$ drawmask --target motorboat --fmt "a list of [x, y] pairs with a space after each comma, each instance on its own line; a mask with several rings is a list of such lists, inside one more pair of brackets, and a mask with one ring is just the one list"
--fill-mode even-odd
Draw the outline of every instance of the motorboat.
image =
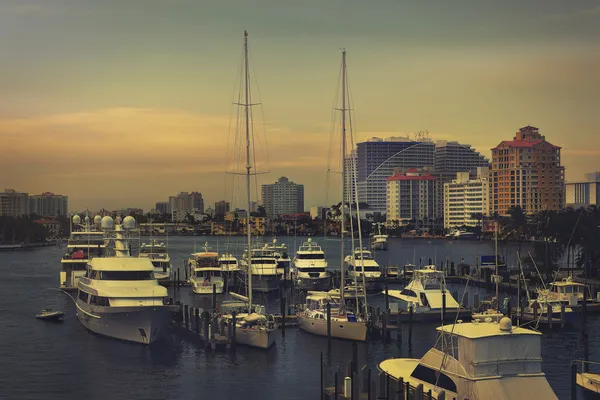
[[[574, 326], [579, 324], [582, 319], [582, 315], [578, 312], [567, 306], [566, 306], [564, 302], [558, 299], [553, 299], [540, 297], [535, 299], [529, 299], [525, 308], [524, 306], [518, 314], [522, 322], [531, 322], [537, 325], [541, 324], [546, 325], [551, 323], [558, 327], [562, 324]], [[551, 311], [552, 315], [549, 315], [549, 310]]]
[[589, 370], [590, 366], [593, 365], [597, 368], [598, 364], [597, 362], [593, 362], [587, 361], [580, 360], [576, 361], [573, 361], [572, 364], [581, 364], [576, 374], [576, 378], [575, 383], [580, 388], [584, 395], [583, 398], [586, 399], [600, 399], [600, 374], [591, 372]]
[[491, 320], [445, 325], [437, 328], [438, 338], [435, 346], [428, 351], [421, 359], [403, 358], [389, 359], [380, 363], [378, 368], [393, 381], [402, 381], [413, 387], [423, 386], [423, 392], [431, 392], [432, 398], [484, 400], [529, 399], [558, 399], [548, 382], [542, 370], [541, 345], [541, 333], [528, 329], [513, 326], [510, 318], [504, 317], [499, 323]]
[[276, 258], [277, 262], [277, 267], [276, 271], [279, 276], [279, 278], [284, 277], [289, 278], [289, 274], [291, 271], [291, 265], [292, 261], [289, 255], [287, 246], [283, 243], [279, 243], [275, 237], [271, 243], [265, 243], [263, 246], [263, 254], [268, 255], [272, 254]]
[[279, 255], [269, 249], [266, 249], [262, 246], [256, 246], [250, 249], [250, 262], [251, 266], [249, 269], [248, 254], [248, 250], [246, 249], [240, 261], [241, 270], [241, 274], [244, 280], [248, 281], [248, 274], [252, 273], [252, 290], [258, 292], [264, 292], [266, 293], [279, 290], [280, 278], [281, 276], [278, 272], [278, 265]]
[[188, 260], [189, 276], [189, 281], [192, 287], [192, 291], [197, 294], [206, 295], [215, 293], [219, 294], [223, 293], [224, 287], [224, 283], [222, 267], [219, 261], [219, 256], [217, 252], [209, 251], [208, 246], [206, 242], [204, 251], [193, 253]]
[[51, 308], [45, 308], [39, 312], [36, 316], [36, 319], [55, 322], [62, 322], [64, 319], [64, 313], [65, 312], [52, 310]]
[[303, 308], [297, 312], [296, 316], [300, 329], [313, 334], [323, 336], [328, 336], [327, 319], [327, 305], [330, 304], [330, 329], [332, 338], [344, 339], [358, 341], [365, 341], [367, 330], [366, 322], [359, 316], [353, 313], [342, 311], [340, 301], [340, 297], [328, 292], [321, 292], [309, 291]]
[[387, 250], [388, 248], [388, 235], [386, 234], [382, 234], [381, 231], [381, 224], [377, 224], [378, 229], [377, 233], [372, 233], [370, 237], [370, 241], [371, 249], [374, 250]]
[[61, 270], [59, 275], [60, 281], [59, 285], [60, 289], [68, 291], [76, 291], [79, 278], [84, 276], [88, 262], [95, 257], [102, 257], [106, 252], [106, 242], [104, 232], [99, 229], [101, 217], [99, 215], [95, 216], [92, 223], [87, 215], [82, 222], [80, 215], [74, 215], [71, 221], [71, 233], [67, 243], [67, 251], [63, 256], [61, 260]]
[[355, 280], [361, 284], [363, 281], [363, 277], [364, 275], [365, 289], [368, 291], [376, 291], [381, 289], [381, 277], [382, 273], [380, 267], [373, 257], [372, 252], [364, 248], [356, 248], [351, 255], [346, 256], [345, 261], [348, 271], [348, 278]]
[[296, 287], [301, 290], [328, 290], [331, 284], [331, 275], [327, 270], [328, 264], [323, 250], [318, 243], [310, 238], [300, 246], [293, 260], [295, 273]]
[[178, 311], [178, 306], [168, 304], [167, 289], [159, 284], [154, 275], [154, 267], [149, 258], [132, 256], [129, 241], [134, 240], [135, 220], [130, 216], [123, 218], [117, 217], [116, 222], [108, 215], [101, 219], [101, 227], [114, 242], [114, 254], [104, 257], [95, 257], [88, 262], [85, 275], [79, 279], [77, 296], [75, 300], [78, 320], [86, 328], [95, 333], [122, 340], [145, 344], [150, 344], [159, 340], [165, 335], [171, 316]]
[[460, 309], [459, 305], [450, 292], [446, 289], [446, 285], [443, 271], [437, 271], [434, 265], [430, 265], [423, 268], [413, 271], [413, 277], [406, 287], [400, 290], [393, 289], [388, 290], [388, 295], [392, 298], [399, 301], [400, 309], [407, 310], [411, 307], [415, 313], [430, 311], [442, 311], [444, 298], [445, 295], [445, 301], [446, 311], [452, 312]]
[[590, 289], [585, 284], [573, 281], [572, 277], [568, 277], [561, 280], [550, 283], [547, 289], [537, 289], [538, 298], [550, 299], [559, 301], [572, 306], [575, 306], [582, 303], [585, 295], [587, 301], [585, 302], [590, 303], [594, 302], [594, 298], [591, 296]]
[[170, 278], [172, 267], [170, 258], [167, 247], [164, 242], [160, 242], [156, 239], [152, 239], [147, 243], [142, 243], [139, 253], [140, 257], [144, 257], [149, 258], [154, 266], [154, 274], [157, 280], [165, 280]]

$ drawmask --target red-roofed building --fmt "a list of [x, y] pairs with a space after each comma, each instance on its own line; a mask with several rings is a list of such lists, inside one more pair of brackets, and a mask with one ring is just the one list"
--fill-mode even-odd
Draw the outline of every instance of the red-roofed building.
[[387, 178], [386, 185], [386, 208], [387, 216], [386, 222], [388, 226], [399, 225], [408, 225], [413, 219], [417, 227], [428, 227], [433, 221], [436, 215], [436, 177], [426, 172], [411, 168], [405, 172], [401, 172], [396, 169], [393, 175]]
[[507, 215], [509, 209], [513, 206], [520, 206], [526, 213], [531, 214], [544, 210], [557, 210], [563, 207], [564, 201], [564, 169], [560, 161], [560, 148], [546, 141], [544, 136], [540, 134], [538, 128], [531, 126], [527, 126], [519, 129], [512, 141], [502, 141], [499, 145], [492, 149], [492, 166], [491, 170], [492, 198], [490, 204], [490, 214]]
[[58, 221], [49, 219], [41, 219], [34, 221], [34, 222], [41, 225], [45, 227], [49, 235], [49, 237], [59, 237], [60, 229], [60, 224]]

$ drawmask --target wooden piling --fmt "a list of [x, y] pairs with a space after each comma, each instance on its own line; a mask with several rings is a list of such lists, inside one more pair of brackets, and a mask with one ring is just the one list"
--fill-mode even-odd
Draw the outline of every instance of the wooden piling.
[[397, 314], [396, 321], [396, 338], [398, 345], [400, 345], [402, 341], [402, 334], [400, 322], [401, 322], [401, 312], [399, 309]]
[[189, 329], [189, 313], [188, 306], [186, 303], [184, 306], [184, 310], [183, 314], [184, 318], [184, 322], [186, 329]]
[[217, 308], [217, 299], [216, 288], [216, 284], [213, 284], [212, 287], [212, 311], [215, 312]]
[[412, 345], [412, 331], [413, 325], [412, 327], [413, 321], [413, 305], [411, 304], [409, 304], [409, 332], [408, 343], [410, 348]]
[[387, 318], [388, 314], [387, 312], [382, 315], [382, 338], [384, 343], [387, 343], [387, 333], [388, 335], [387, 326]]
[[199, 310], [200, 309], [196, 308], [194, 310], [195, 329], [196, 334], [199, 335], [200, 335], [200, 315]]
[[563, 303], [561, 303], [560, 320], [561, 318], [561, 328], [564, 328], [565, 324], [565, 311], [566, 305]]
[[547, 306], [547, 317], [549, 328], [552, 328], [552, 322], [553, 314], [552, 307], [549, 303]]
[[327, 331], [328, 345], [330, 348], [331, 344], [331, 304], [328, 302], [326, 306], [326, 310], [327, 316], [326, 314], [327, 320]]
[[442, 292], [442, 323], [444, 323], [446, 318], [446, 292], [444, 289]]
[[577, 400], [577, 364], [573, 363], [571, 365], [570, 383], [571, 395], [571, 400]]
[[534, 320], [537, 320], [538, 314], [538, 306], [539, 306], [537, 301], [534, 301], [533, 304], [533, 310]]
[[385, 302], [385, 307], [386, 313], [388, 309], [389, 311], [389, 299], [388, 290], [388, 286], [386, 283], [385, 288], [385, 298], [384, 296]]
[[403, 378], [399, 378], [396, 383], [396, 398], [399, 400], [404, 400], [404, 383]]
[[358, 366], [358, 349], [357, 344], [358, 343], [354, 342], [352, 344], [352, 372], [355, 373], [357, 372]]
[[236, 344], [236, 325], [237, 313], [234, 311], [233, 310], [232, 317], [232, 335], [230, 339], [231, 345], [231, 349], [234, 350], [235, 350]]
[[210, 315], [208, 311], [205, 311], [202, 313], [203, 331], [204, 347], [207, 348], [210, 346], [209, 328], [210, 320]]
[[325, 399], [324, 398], [324, 382], [323, 363], [323, 354], [321, 351], [320, 356], [320, 396], [321, 400]]

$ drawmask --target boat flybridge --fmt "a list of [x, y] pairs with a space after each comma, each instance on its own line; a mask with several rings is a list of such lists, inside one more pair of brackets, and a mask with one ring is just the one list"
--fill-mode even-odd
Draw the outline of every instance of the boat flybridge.
[[451, 294], [446, 288], [444, 276], [444, 271], [437, 271], [434, 265], [430, 265], [418, 270], [413, 270], [413, 278], [405, 288], [401, 290], [388, 290], [388, 295], [398, 300], [402, 309], [407, 310], [412, 306], [413, 312], [418, 313], [428, 311], [441, 311], [443, 307], [443, 294], [445, 291], [446, 303], [446, 310], [450, 312], [458, 311], [460, 306]]
[[248, 270], [248, 250], [245, 250], [240, 262], [241, 266], [241, 272], [247, 282], [249, 272], [252, 274], [252, 290], [258, 292], [269, 292], [279, 290], [279, 282], [281, 276], [278, 271], [278, 265], [279, 255], [273, 251], [263, 246], [254, 247], [250, 250], [251, 262], [251, 271]]
[[327, 270], [328, 264], [325, 258], [325, 254], [320, 245], [310, 238], [300, 246], [293, 260], [296, 277], [296, 288], [303, 290], [324, 290], [329, 289], [331, 282], [331, 275]]
[[381, 223], [377, 224], [378, 229], [377, 233], [372, 233], [370, 237], [370, 242], [372, 251], [373, 250], [387, 250], [388, 246], [388, 235], [386, 234], [382, 234], [381, 231]]
[[537, 289], [538, 297], [551, 300], [555, 300], [573, 306], [583, 302], [583, 297], [586, 296], [586, 301], [589, 303], [594, 302], [594, 298], [591, 296], [590, 289], [585, 284], [573, 281], [572, 277], [569, 277], [549, 284], [549, 288], [545, 289]]
[[214, 285], [217, 294], [223, 293], [224, 287], [224, 281], [218, 253], [209, 251], [208, 247], [208, 243], [206, 243], [203, 251], [192, 254], [188, 262], [190, 276], [189, 281], [191, 283], [193, 292], [197, 294], [212, 294]]
[[323, 292], [309, 291], [306, 300], [304, 308], [297, 312], [297, 318], [300, 329], [310, 333], [322, 336], [327, 336], [327, 304], [330, 304], [331, 332], [331, 337], [335, 338], [359, 341], [365, 341], [367, 330], [366, 322], [359, 316], [353, 313], [342, 311], [340, 295], [329, 292]]
[[541, 333], [520, 327], [513, 327], [510, 319], [504, 316], [499, 323], [493, 321], [462, 323], [441, 326], [437, 328], [439, 334], [436, 345], [432, 348], [420, 359], [399, 358], [386, 360], [380, 363], [378, 369], [396, 381], [401, 379], [414, 387], [422, 384], [424, 393], [431, 390], [434, 399], [439, 397], [443, 391], [446, 398], [478, 400], [533, 399], [558, 399], [549, 384], [542, 370], [541, 345]]
[[140, 257], [144, 257], [149, 258], [154, 266], [154, 274], [157, 280], [169, 279], [172, 268], [170, 257], [167, 251], [167, 246], [162, 242], [159, 243], [157, 239], [152, 239], [147, 243], [142, 243], [139, 253]]
[[154, 275], [154, 267], [148, 258], [131, 256], [129, 241], [133, 239], [133, 233], [136, 224], [134, 218], [130, 216], [124, 218], [121, 225], [121, 220], [118, 216], [115, 222], [109, 215], [101, 219], [101, 227], [114, 243], [114, 255], [93, 258], [88, 263], [85, 276], [79, 279], [76, 303], [78, 320], [86, 328], [93, 332], [113, 338], [145, 344], [151, 344], [164, 336], [171, 314], [178, 310], [177, 306], [169, 305], [167, 299], [167, 289], [159, 284]]
[[346, 255], [345, 262], [348, 266], [348, 278], [356, 282], [362, 283], [364, 274], [365, 288], [368, 291], [376, 290], [380, 289], [381, 269], [379, 265], [375, 260], [371, 252], [365, 248], [358, 248], [357, 246], [352, 255]]
[[94, 217], [92, 225], [88, 216], [84, 218], [83, 224], [79, 215], [75, 215], [72, 219], [70, 238], [67, 243], [67, 253], [61, 258], [60, 285], [60, 289], [70, 291], [76, 291], [78, 281], [85, 274], [87, 265], [90, 260], [95, 257], [102, 257], [106, 250], [106, 243], [103, 231], [100, 230], [100, 225], [101, 217], [98, 215]]

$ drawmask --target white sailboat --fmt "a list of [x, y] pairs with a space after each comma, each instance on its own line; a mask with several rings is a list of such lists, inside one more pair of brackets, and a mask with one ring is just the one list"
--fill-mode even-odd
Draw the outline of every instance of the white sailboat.
[[[345, 302], [344, 244], [345, 216], [345, 207], [344, 203], [346, 199], [345, 193], [346, 171], [345, 162], [342, 162], [342, 196], [340, 237], [341, 247], [341, 282], [339, 291], [321, 292], [309, 292], [306, 303], [303, 309], [297, 312], [297, 318], [300, 329], [316, 335], [327, 336], [327, 325], [326, 308], [328, 302], [331, 306], [331, 337], [361, 341], [365, 341], [367, 328], [365, 320], [356, 313], [347, 313]], [[346, 52], [345, 49], [342, 54], [342, 105], [341, 109], [342, 117], [341, 122], [342, 126], [341, 139], [343, 161], [346, 154], [346, 131], [347, 91]], [[355, 306], [359, 307], [357, 295]]]
[[250, 90], [248, 56], [248, 35], [245, 30], [244, 35], [244, 104], [238, 104], [245, 108], [244, 113], [246, 160], [246, 172], [247, 206], [246, 219], [247, 235], [246, 263], [242, 266], [246, 269], [247, 297], [230, 293], [240, 301], [233, 305], [226, 303], [221, 307], [225, 313], [220, 316], [227, 323], [233, 319], [233, 315], [230, 311], [241, 308], [247, 312], [236, 315], [236, 343], [266, 349], [271, 347], [275, 341], [275, 330], [274, 323], [262, 312], [257, 313], [252, 302], [252, 294], [253, 290], [252, 281], [253, 276], [252, 269], [252, 239], [250, 226], [251, 192], [251, 183], [250, 179], [252, 166], [251, 160], [251, 138], [250, 101]]

